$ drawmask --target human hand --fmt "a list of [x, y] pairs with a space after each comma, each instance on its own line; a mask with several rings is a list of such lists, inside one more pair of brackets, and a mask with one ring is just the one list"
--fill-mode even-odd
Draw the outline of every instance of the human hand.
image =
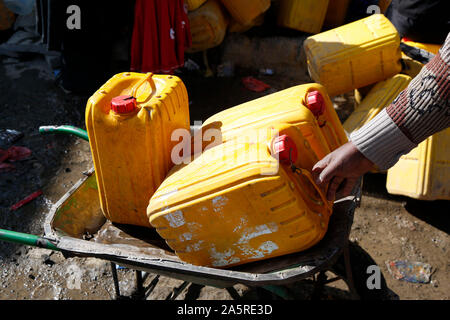
[[330, 202], [335, 199], [336, 193], [338, 191], [340, 197], [344, 197], [350, 194], [355, 184], [361, 176], [374, 168], [374, 164], [368, 159], [354, 146], [352, 142], [348, 142], [339, 148], [335, 150], [316, 163], [312, 170], [312, 174], [315, 181], [319, 187], [323, 187], [329, 182], [327, 193], [327, 198]]

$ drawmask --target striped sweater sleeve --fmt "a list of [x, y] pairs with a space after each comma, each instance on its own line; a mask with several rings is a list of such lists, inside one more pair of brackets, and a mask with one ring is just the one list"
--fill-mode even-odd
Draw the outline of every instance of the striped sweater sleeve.
[[450, 50], [450, 32], [445, 42], [438, 53], [429, 63], [424, 66], [418, 76], [413, 79], [410, 84], [391, 104], [365, 125], [351, 134], [350, 139], [359, 150], [381, 170], [385, 170], [393, 166], [401, 156], [407, 153], [428, 137], [450, 126], [449, 80]]

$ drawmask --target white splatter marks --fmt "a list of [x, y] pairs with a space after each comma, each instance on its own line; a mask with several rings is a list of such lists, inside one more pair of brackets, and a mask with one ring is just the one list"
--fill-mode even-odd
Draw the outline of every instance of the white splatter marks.
[[185, 251], [188, 252], [196, 252], [201, 250], [202, 249], [202, 245], [204, 242], [205, 241], [201, 240], [197, 242], [186, 246]]
[[242, 221], [233, 229], [233, 233], [234, 231], [235, 233], [242, 229], [246, 224], [247, 226], [248, 220], [246, 219], [247, 218], [241, 217], [240, 221]]
[[242, 245], [238, 245], [239, 249], [241, 250], [243, 255], [247, 257], [249, 259], [259, 259], [263, 258], [279, 248], [277, 244], [272, 241], [266, 241], [261, 244], [257, 249], [250, 247], [250, 245], [246, 244]]
[[186, 224], [189, 231], [193, 234], [197, 234], [197, 233], [202, 231], [203, 230], [203, 226], [200, 224], [196, 222], [190, 222]]
[[279, 248], [277, 244], [272, 241], [268, 241], [264, 242], [257, 248], [252, 247], [249, 243], [250, 240], [259, 237], [263, 235], [271, 234], [278, 231], [278, 225], [273, 222], [261, 225], [247, 228], [244, 231], [235, 246], [240, 249], [242, 254], [249, 259], [260, 259], [266, 256]]
[[212, 199], [213, 210], [218, 213], [222, 213], [223, 209], [223, 208], [228, 202], [228, 198], [227, 198], [224, 196], [218, 196]]
[[183, 233], [185, 234], [181, 234], [179, 237], [179, 239], [181, 242], [188, 241], [192, 240], [192, 233]]
[[214, 246], [212, 246], [209, 251], [209, 254], [212, 260], [212, 265], [215, 267], [221, 267], [233, 264], [240, 262], [239, 258], [234, 256], [235, 252], [234, 250], [230, 249], [228, 249], [223, 252], [218, 252]]
[[184, 217], [182, 211], [178, 210], [177, 211], [164, 215], [165, 218], [169, 223], [171, 227], [176, 228], [183, 226], [185, 223]]
[[277, 224], [272, 222], [267, 224], [247, 228], [242, 234], [242, 235], [237, 244], [243, 244], [248, 243], [249, 240], [260, 236], [266, 234], [270, 234], [279, 230]]
[[258, 249], [260, 251], [265, 255], [271, 254], [274, 251], [278, 249], [279, 249], [278, 245], [272, 241], [267, 241], [263, 243], [262, 243]]

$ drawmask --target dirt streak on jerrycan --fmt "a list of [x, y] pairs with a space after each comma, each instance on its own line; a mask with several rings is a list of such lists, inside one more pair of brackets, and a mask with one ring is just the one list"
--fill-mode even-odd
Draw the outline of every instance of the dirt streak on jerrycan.
[[[175, 166], [150, 200], [148, 210], [148, 214], [151, 224], [183, 261], [197, 265], [224, 268], [305, 250], [320, 241], [326, 233], [333, 203], [327, 200], [323, 191], [315, 185], [310, 171], [321, 155], [328, 151], [327, 144], [318, 143], [319, 152], [309, 147], [309, 142], [297, 126], [285, 123], [279, 123], [258, 129], [265, 135], [259, 135], [257, 139], [239, 139], [243, 136], [252, 136], [253, 130], [241, 132], [240, 138], [230, 140], [205, 151], [190, 163]], [[314, 123], [315, 117], [309, 112], [303, 121]]]
[[187, 91], [182, 81], [177, 76], [145, 74], [128, 72], [115, 75], [102, 86], [88, 101], [86, 111], [86, 123], [99, 191], [101, 207], [106, 218], [115, 223], [128, 224], [150, 227], [146, 213], [146, 207], [151, 196], [163, 180], [173, 165], [171, 158], [171, 149], [177, 142], [171, 141], [172, 131], [181, 128], [189, 130], [190, 126]]
[[277, 16], [277, 22], [279, 26], [314, 34], [321, 31], [327, 11], [329, 0], [280, 0]]
[[[347, 142], [347, 137], [331, 101], [323, 85], [311, 83], [292, 87], [239, 105], [220, 112], [205, 121], [199, 134], [203, 135], [202, 139], [203, 143], [202, 150], [210, 146], [241, 136], [243, 131], [264, 128], [275, 123], [289, 123], [299, 128], [308, 142], [308, 146], [315, 151], [320, 158]], [[220, 136], [210, 135], [209, 131], [213, 133], [219, 131]]]
[[393, 77], [378, 83], [373, 87], [371, 89], [366, 96], [356, 108], [354, 112], [347, 118], [343, 125], [345, 130], [349, 134], [358, 129], [375, 117], [381, 110], [391, 104], [394, 100], [409, 84], [412, 79], [409, 75], [398, 74]]
[[209, 0], [196, 10], [189, 12], [188, 16], [189, 20], [192, 39], [192, 46], [185, 52], [192, 53], [206, 50], [220, 45], [224, 39], [229, 22], [229, 18], [225, 10], [219, 0]]
[[446, 129], [433, 135], [422, 142], [408, 154], [401, 156], [399, 160], [393, 167], [388, 170], [387, 175], [386, 188], [390, 194], [402, 195], [421, 200], [450, 200], [450, 128]]
[[306, 54], [309, 74], [313, 80], [325, 86], [330, 96], [334, 96], [346, 93], [365, 86], [379, 82], [393, 76], [402, 70], [401, 61], [400, 37], [397, 31], [390, 21], [383, 14], [374, 14], [366, 18], [308, 37], [304, 42], [304, 47]]
[[246, 1], [238, 0], [221, 0], [222, 3], [226, 8], [229, 14], [238, 22], [243, 25], [248, 25], [256, 18], [268, 10], [271, 4], [271, 0], [244, 0]]

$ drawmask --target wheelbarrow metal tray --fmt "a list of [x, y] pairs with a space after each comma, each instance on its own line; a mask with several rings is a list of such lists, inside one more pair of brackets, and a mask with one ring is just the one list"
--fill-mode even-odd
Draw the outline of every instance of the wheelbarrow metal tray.
[[360, 183], [355, 189], [352, 196], [342, 201], [335, 203], [327, 234], [317, 245], [306, 251], [243, 265], [229, 269], [220, 269], [193, 265], [181, 261], [154, 229], [134, 226], [113, 224], [104, 217], [101, 211], [95, 174], [92, 169], [79, 180], [51, 209], [46, 219], [44, 227], [46, 237], [53, 240], [59, 249], [68, 256], [93, 257], [113, 262], [132, 269], [144, 271], [194, 283], [224, 288], [239, 283], [250, 286], [281, 285], [298, 281], [330, 267], [335, 263], [347, 242], [353, 218], [354, 211], [360, 200]]

